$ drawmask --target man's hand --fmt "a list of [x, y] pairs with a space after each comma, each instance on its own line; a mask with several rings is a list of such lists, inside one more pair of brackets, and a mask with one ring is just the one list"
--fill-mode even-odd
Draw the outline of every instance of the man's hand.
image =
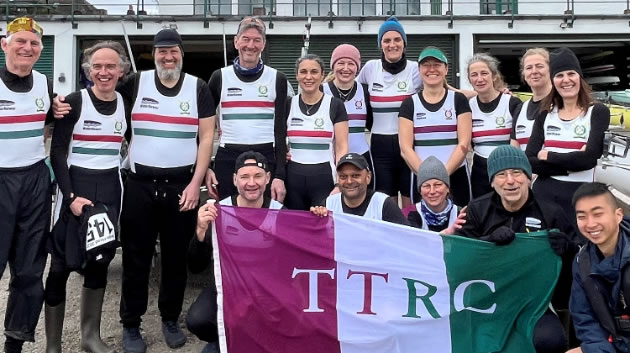
[[281, 203], [283, 202], [286, 195], [286, 190], [284, 180], [276, 178], [274, 178], [271, 185], [271, 198]]
[[213, 170], [209, 168], [206, 173], [206, 177], [205, 178], [206, 182], [206, 186], [210, 197], [215, 199], [216, 200], [220, 199], [219, 198], [217, 186], [218, 185], [218, 181], [215, 174]]
[[79, 217], [82, 215], [83, 208], [85, 205], [94, 206], [92, 202], [92, 201], [82, 197], [76, 197], [70, 205], [71, 212], [76, 216]]
[[[550, 245], [552, 249], [557, 255], [561, 257], [571, 249], [572, 250], [578, 246], [573, 246], [572, 242], [566, 234], [556, 229], [548, 231], [548, 238]], [[573, 253], [578, 252], [574, 250]]]
[[52, 110], [53, 108], [53, 116], [58, 119], [62, 118], [70, 112], [71, 108], [70, 104], [66, 103], [65, 102], [65, 96], [61, 95], [59, 95], [53, 99]]
[[196, 232], [197, 240], [201, 242], [205, 241], [205, 235], [208, 229], [211, 222], [214, 222], [217, 216], [217, 210], [214, 200], [209, 200], [209, 202], [199, 208], [196, 228]]
[[506, 226], [501, 226], [493, 231], [491, 234], [481, 237], [480, 240], [492, 242], [498, 245], [506, 245], [510, 243], [514, 240], [515, 236], [515, 232], [510, 228]]
[[467, 206], [466, 206], [461, 209], [461, 210], [453, 224], [440, 232], [440, 235], [454, 235], [458, 229], [461, 229], [466, 222], [466, 212]]
[[310, 212], [317, 216], [321, 217], [322, 218], [327, 216], [328, 215], [328, 211], [326, 207], [322, 206], [314, 206], [310, 208]]
[[543, 161], [546, 160], [547, 160], [548, 155], [548, 151], [544, 149], [541, 149], [538, 153], [537, 155], [538, 159]]
[[195, 183], [191, 182], [183, 191], [180, 197], [179, 204], [180, 212], [188, 211], [194, 209], [198, 205], [199, 199], [200, 187]]

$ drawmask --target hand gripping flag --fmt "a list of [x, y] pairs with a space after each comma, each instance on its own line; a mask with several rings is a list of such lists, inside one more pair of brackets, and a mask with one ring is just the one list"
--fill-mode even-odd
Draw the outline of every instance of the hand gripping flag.
[[220, 346], [222, 353], [482, 353], [488, 352], [533, 353], [533, 328], [548, 306], [561, 266], [560, 258], [552, 252], [545, 233], [518, 234], [513, 244], [503, 246], [456, 236], [447, 236], [389, 223], [341, 214], [320, 218], [305, 212], [296, 211], [221, 207], [214, 234], [215, 277], [218, 291]]

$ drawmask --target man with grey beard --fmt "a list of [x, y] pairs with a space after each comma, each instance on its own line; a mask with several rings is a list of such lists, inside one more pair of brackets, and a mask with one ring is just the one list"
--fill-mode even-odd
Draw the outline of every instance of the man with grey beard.
[[[156, 69], [129, 75], [117, 88], [123, 98], [132, 101], [129, 155], [130, 171], [126, 183], [120, 220], [123, 255], [122, 293], [120, 309], [121, 321], [123, 325], [123, 352], [136, 353], [146, 352], [147, 347], [140, 332], [141, 317], [147, 311], [149, 274], [156, 241], [159, 233], [161, 250], [161, 282], [158, 305], [162, 319], [162, 329], [166, 343], [171, 349], [185, 345], [186, 337], [179, 328], [178, 320], [182, 307], [187, 276], [185, 257], [190, 239], [195, 229], [196, 216], [195, 212], [199, 199], [199, 191], [207, 170], [211, 156], [215, 122], [213, 100], [204, 81], [196, 77], [182, 73], [183, 48], [180, 35], [174, 29], [162, 29], [153, 39], [153, 55]], [[55, 115], [64, 115], [70, 108], [58, 101], [55, 105]], [[99, 129], [99, 126], [85, 126], [90, 129]]]

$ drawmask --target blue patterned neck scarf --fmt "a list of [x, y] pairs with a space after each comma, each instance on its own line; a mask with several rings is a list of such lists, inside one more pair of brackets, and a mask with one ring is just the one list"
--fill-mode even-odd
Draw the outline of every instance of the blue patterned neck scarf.
[[437, 213], [433, 212], [426, 204], [424, 200], [421, 200], [421, 210], [423, 218], [426, 220], [428, 226], [439, 226], [444, 225], [448, 221], [449, 215], [452, 209], [453, 204], [451, 199], [447, 199], [447, 205], [445, 209], [441, 212]]
[[253, 68], [249, 69], [245, 68], [240, 65], [239, 57], [234, 58], [234, 65], [235, 71], [241, 75], [246, 76], [253, 76], [257, 74], [262, 70], [264, 65], [263, 64], [262, 59], [259, 59], [259, 61], [257, 65]]

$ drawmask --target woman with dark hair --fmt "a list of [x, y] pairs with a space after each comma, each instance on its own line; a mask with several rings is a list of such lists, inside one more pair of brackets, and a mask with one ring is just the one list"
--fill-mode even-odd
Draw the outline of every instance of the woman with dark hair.
[[494, 149], [501, 145], [510, 144], [510, 138], [512, 126], [512, 120], [520, 109], [521, 101], [517, 98], [502, 92], [505, 87], [502, 76], [499, 70], [499, 61], [494, 57], [484, 53], [476, 53], [467, 63], [468, 79], [478, 95], [469, 100], [472, 113], [472, 129], [473, 163], [471, 173], [472, 198], [475, 198], [492, 191], [487, 172], [487, 158]]
[[561, 48], [551, 53], [550, 68], [553, 85], [551, 92], [541, 103], [541, 113], [536, 119], [526, 151], [534, 172], [539, 176], [533, 186], [533, 190], [538, 199], [558, 204], [566, 213], [568, 219], [575, 221], [574, 209], [571, 203], [571, 198], [576, 189], [585, 182], [592, 182], [594, 178], [594, 169], [603, 152], [604, 131], [609, 127], [610, 111], [604, 104], [592, 102], [590, 86], [584, 80], [579, 62], [574, 53], [568, 48]]
[[296, 75], [300, 88], [300, 93], [292, 98], [288, 103], [287, 133], [289, 145], [290, 160], [287, 165], [287, 176], [286, 180], [287, 194], [284, 202], [288, 209], [309, 210], [311, 206], [323, 201], [334, 190], [334, 166], [339, 158], [348, 152], [348, 118], [343, 102], [339, 99], [323, 93], [320, 88], [324, 78], [324, 63], [317, 55], [309, 54], [298, 59], [296, 63]]
[[376, 190], [395, 197], [401, 192], [403, 206], [411, 204], [410, 195], [411, 173], [402, 157], [398, 140], [398, 115], [401, 104], [408, 97], [416, 93], [420, 89], [421, 81], [417, 64], [407, 59], [405, 55], [405, 49], [407, 45], [407, 37], [403, 27], [396, 17], [392, 16], [380, 26], [378, 36], [378, 44], [382, 51], [381, 59], [368, 61], [360, 72], [357, 81], [362, 84], [367, 84], [374, 118], [372, 129], [370, 149], [373, 158], [375, 185]]

